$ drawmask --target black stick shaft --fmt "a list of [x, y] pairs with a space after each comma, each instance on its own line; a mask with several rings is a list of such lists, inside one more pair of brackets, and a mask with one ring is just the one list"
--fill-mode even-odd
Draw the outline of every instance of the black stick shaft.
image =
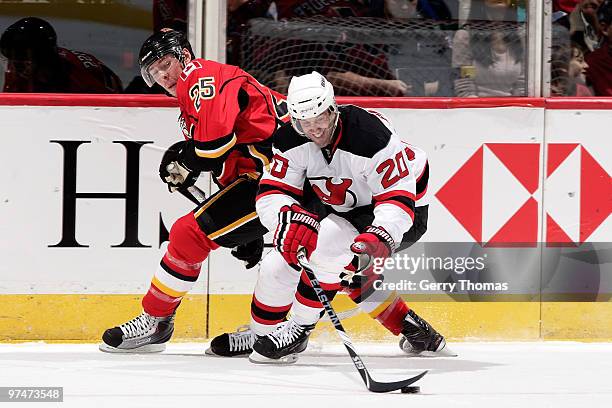
[[322, 289], [310, 264], [306, 256], [304, 248], [298, 250], [298, 261], [304, 270], [319, 300], [325, 309], [338, 334], [343, 342], [352, 360], [367, 388], [373, 392], [388, 392], [397, 390], [407, 386], [417, 381], [425, 375], [427, 371], [406, 380], [390, 383], [382, 383], [374, 381], [371, 377], [361, 358], [357, 353], [353, 344], [343, 327], [329, 300]]
[[177, 191], [196, 205], [200, 205], [204, 202], [206, 198], [206, 194], [197, 186], [194, 185], [187, 188], [179, 188]]

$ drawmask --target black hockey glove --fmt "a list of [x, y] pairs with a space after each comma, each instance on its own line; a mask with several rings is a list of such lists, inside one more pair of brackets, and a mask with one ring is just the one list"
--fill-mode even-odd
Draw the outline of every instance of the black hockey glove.
[[195, 169], [194, 162], [195, 152], [192, 140], [188, 141], [181, 141], [174, 144], [167, 149], [162, 158], [159, 169], [159, 175], [163, 182], [167, 184], [170, 192], [173, 192], [180, 188], [187, 188], [193, 185], [199, 177], [200, 171]]
[[239, 245], [231, 250], [231, 254], [236, 258], [244, 262], [246, 269], [250, 269], [254, 267], [258, 264], [262, 257], [264, 245], [264, 241], [262, 237], [245, 244]]

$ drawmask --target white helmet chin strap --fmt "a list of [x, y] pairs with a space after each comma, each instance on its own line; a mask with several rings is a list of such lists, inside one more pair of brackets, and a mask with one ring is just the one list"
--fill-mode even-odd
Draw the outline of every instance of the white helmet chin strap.
[[340, 115], [338, 110], [337, 105], [334, 104], [334, 108], [335, 108], [332, 112], [333, 117], [331, 122], [333, 122], [331, 126], [331, 127], [332, 143], [334, 139], [334, 134], [337, 126]]

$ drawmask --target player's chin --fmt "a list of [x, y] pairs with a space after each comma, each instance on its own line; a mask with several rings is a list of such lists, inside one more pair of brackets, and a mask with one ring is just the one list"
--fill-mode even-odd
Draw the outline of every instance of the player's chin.
[[176, 97], [176, 84], [173, 85], [168, 87], [164, 87], [165, 90], [171, 95]]
[[324, 136], [322, 137], [310, 137], [310, 140], [314, 142], [319, 148], [323, 148], [330, 144], [331, 138], [329, 137]]

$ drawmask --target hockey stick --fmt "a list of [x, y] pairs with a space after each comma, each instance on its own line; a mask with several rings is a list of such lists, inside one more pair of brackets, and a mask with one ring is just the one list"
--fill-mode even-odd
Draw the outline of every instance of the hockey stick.
[[306, 256], [305, 249], [301, 247], [297, 255], [298, 261], [305, 272], [320, 301], [324, 307], [337, 332], [344, 344], [354, 364], [362, 378], [368, 390], [377, 393], [384, 393], [402, 389], [409, 386], [425, 376], [428, 371], [425, 371], [415, 376], [402, 381], [386, 383], [373, 380], [370, 375], [362, 360], [356, 352], [351, 340], [346, 333], [342, 325], [329, 300], [322, 289]]
[[206, 194], [196, 185], [191, 186], [186, 188], [179, 188], [177, 191], [192, 202], [198, 206], [204, 202], [206, 198]]

